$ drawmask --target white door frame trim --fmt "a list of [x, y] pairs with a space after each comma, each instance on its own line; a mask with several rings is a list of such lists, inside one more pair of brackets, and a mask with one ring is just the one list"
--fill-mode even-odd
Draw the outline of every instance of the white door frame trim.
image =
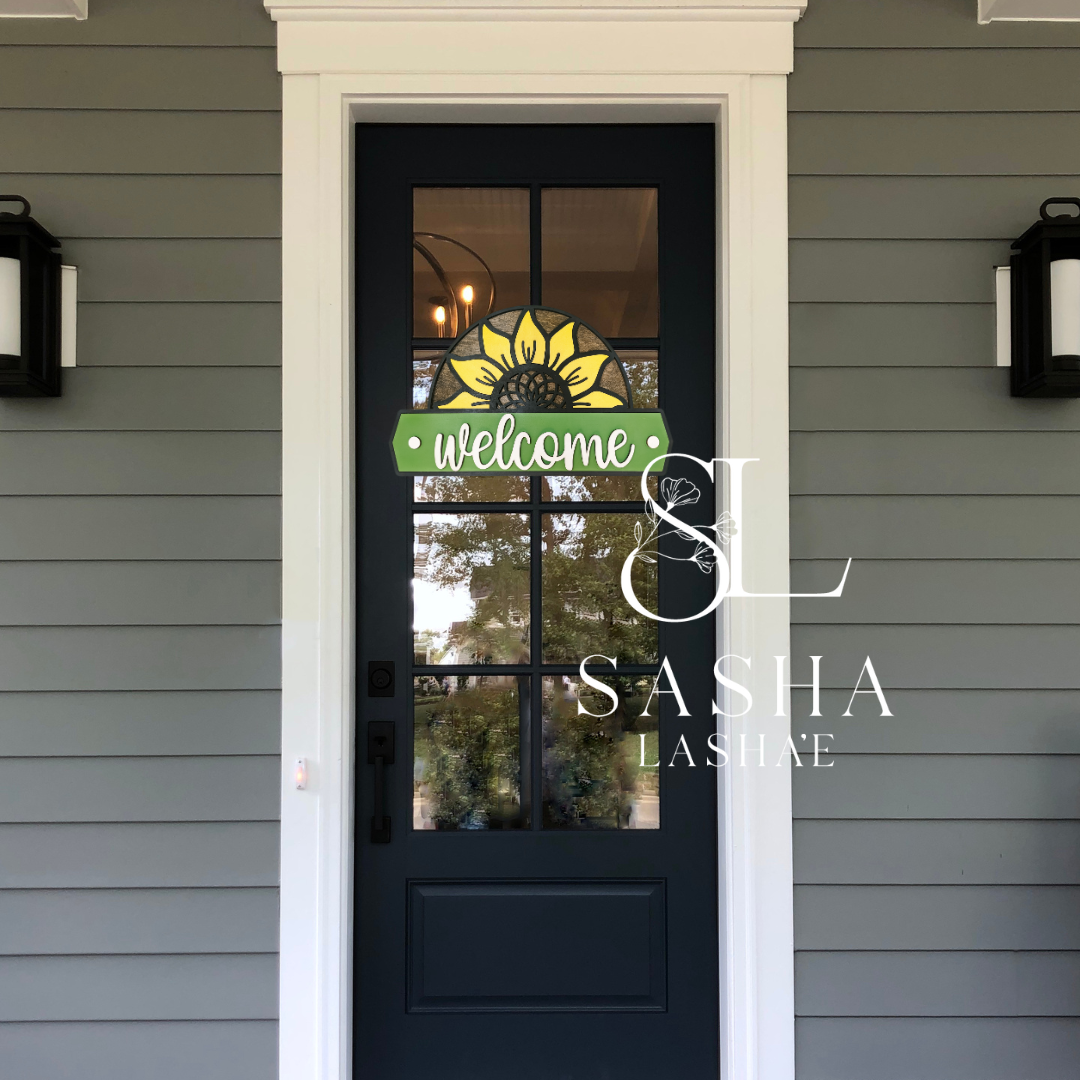
[[[331, 73], [317, 73], [312, 35], [287, 41], [287, 31], [313, 28], [296, 21], [279, 25], [279, 62], [283, 69], [283, 571], [280, 999], [279, 1059], [281, 1080], [347, 1080], [352, 1074], [351, 1021], [354, 645], [353, 631], [352, 150], [356, 122], [529, 121], [709, 121], [717, 129], [718, 389], [718, 456], [761, 458], [749, 471], [741, 530], [749, 536], [744, 581], [748, 591], [788, 591], [787, 175], [786, 76], [791, 64], [791, 23], [720, 22], [728, 58], [755, 51], [764, 74], [721, 71], [530, 71], [496, 74], [403, 69], [387, 71], [385, 35], [380, 43], [383, 71], [372, 71], [372, 56], [359, 46], [358, 72], [342, 72], [342, 31], [372, 24], [321, 22]], [[785, 767], [721, 769], [719, 803], [721, 1064], [724, 1080], [792, 1080], [795, 1071], [790, 769]], [[788, 600], [728, 600], [720, 608], [725, 652], [756, 657], [748, 684], [762, 707], [731, 725], [754, 745], [760, 731], [779, 747], [789, 722], [772, 718], [772, 656], [790, 654]], [[298, 791], [293, 773], [297, 758], [307, 761], [307, 785]], [[694, 37], [701, 23], [683, 22], [663, 26]], [[639, 31], [655, 45], [658, 23], [642, 21]], [[762, 42], [762, 25], [788, 35]], [[461, 23], [460, 36], [475, 35], [476, 23]], [[456, 25], [444, 22], [442, 32], [453, 40]]]

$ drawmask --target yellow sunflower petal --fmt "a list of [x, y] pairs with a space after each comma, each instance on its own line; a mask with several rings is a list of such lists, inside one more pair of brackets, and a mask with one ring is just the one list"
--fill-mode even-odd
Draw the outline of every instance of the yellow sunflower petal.
[[461, 409], [466, 408], [486, 410], [490, 409], [490, 400], [486, 398], [480, 398], [467, 391], [463, 391], [453, 398], [440, 405], [438, 409]]
[[490, 359], [501, 365], [504, 370], [508, 370], [515, 365], [511, 342], [508, 337], [499, 333], [484, 322], [481, 329], [481, 344], [483, 353]]
[[496, 383], [505, 373], [498, 364], [487, 358], [465, 360], [451, 358], [450, 363], [455, 373], [467, 387], [475, 393], [484, 396], [489, 396]]
[[548, 366], [557, 370], [576, 350], [573, 333], [575, 324], [573, 320], [569, 320], [554, 332], [548, 344]]
[[519, 365], [534, 364], [542, 365], [546, 363], [547, 349], [547, 340], [542, 331], [536, 324], [530, 312], [526, 310], [519, 324], [515, 339], [515, 356]]
[[594, 390], [573, 399], [573, 409], [581, 408], [608, 409], [625, 406], [625, 402], [614, 395], [602, 390]]
[[579, 393], [583, 392], [593, 385], [605, 363], [609, 358], [608, 354], [602, 353], [576, 357], [567, 361], [559, 368], [559, 373], [573, 391]]

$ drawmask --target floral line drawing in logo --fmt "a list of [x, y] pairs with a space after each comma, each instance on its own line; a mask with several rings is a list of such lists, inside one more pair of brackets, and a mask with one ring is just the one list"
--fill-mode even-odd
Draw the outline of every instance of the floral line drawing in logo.
[[[650, 532], [645, 535], [642, 521], [636, 522], [634, 531], [636, 546], [631, 554], [632, 558], [647, 563], [656, 563], [660, 557], [673, 561], [692, 562], [704, 573], [714, 573], [718, 557], [711, 547], [683, 529], [673, 528], [661, 532], [659, 515], [655, 511], [653, 504], [649, 502], [645, 516], [650, 525]], [[659, 491], [664, 510], [669, 511], [677, 507], [698, 504], [702, 495], [697, 485], [684, 478], [666, 477], [661, 480]], [[739, 532], [733, 514], [723, 511], [713, 525], [698, 526], [715, 533], [719, 544], [726, 544]], [[691, 555], [679, 555], [659, 551], [659, 539], [672, 536], [678, 537], [695, 545]]]

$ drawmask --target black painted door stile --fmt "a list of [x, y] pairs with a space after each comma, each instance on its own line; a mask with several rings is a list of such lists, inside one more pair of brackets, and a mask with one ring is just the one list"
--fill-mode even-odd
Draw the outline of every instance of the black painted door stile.
[[[714, 1080], [718, 1073], [717, 769], [705, 766], [714, 652], [711, 620], [663, 624], [635, 613], [619, 591], [619, 568], [639, 537], [651, 531], [636, 476], [398, 476], [389, 444], [398, 410], [426, 407], [442, 354], [486, 316], [514, 339], [530, 308], [538, 325], [554, 327], [569, 316], [611, 344], [623, 362], [636, 406], [664, 409], [675, 450], [710, 459], [715, 439], [714, 132], [706, 125], [361, 125], [356, 131], [357, 733], [354, 1075], [381, 1080]], [[676, 554], [664, 536], [654, 559], [633, 564], [638, 593], [665, 612], [698, 612], [712, 596], [713, 579], [701, 553]], [[665, 478], [660, 498], [680, 503], [685, 520], [712, 521], [713, 491], [688, 475]], [[549, 407], [570, 392], [553, 376], [544, 390], [518, 379], [513, 407]], [[673, 694], [649, 695], [664, 656], [670, 659], [691, 717], [681, 717]], [[618, 704], [580, 678], [585, 659]], [[481, 394], [460, 366], [454, 392]], [[695, 768], [675, 752], [682, 733], [695, 753]]]

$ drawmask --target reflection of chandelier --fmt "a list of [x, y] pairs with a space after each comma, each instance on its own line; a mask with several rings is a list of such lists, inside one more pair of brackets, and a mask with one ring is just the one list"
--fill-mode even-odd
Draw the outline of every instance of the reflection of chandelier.
[[479, 318], [489, 314], [495, 309], [497, 287], [492, 270], [483, 258], [474, 250], [463, 243], [448, 236], [426, 232], [413, 232], [413, 246], [431, 267], [444, 291], [444, 296], [431, 297], [432, 315], [438, 330], [438, 337], [458, 338], [462, 321], [467, 329], [474, 320], [473, 308], [475, 296], [474, 286], [465, 284], [459, 294], [455, 293], [449, 282], [446, 272], [439, 260], [421, 240], [436, 240], [454, 245], [472, 256], [481, 266], [489, 284], [489, 293], [485, 310], [478, 313]]

